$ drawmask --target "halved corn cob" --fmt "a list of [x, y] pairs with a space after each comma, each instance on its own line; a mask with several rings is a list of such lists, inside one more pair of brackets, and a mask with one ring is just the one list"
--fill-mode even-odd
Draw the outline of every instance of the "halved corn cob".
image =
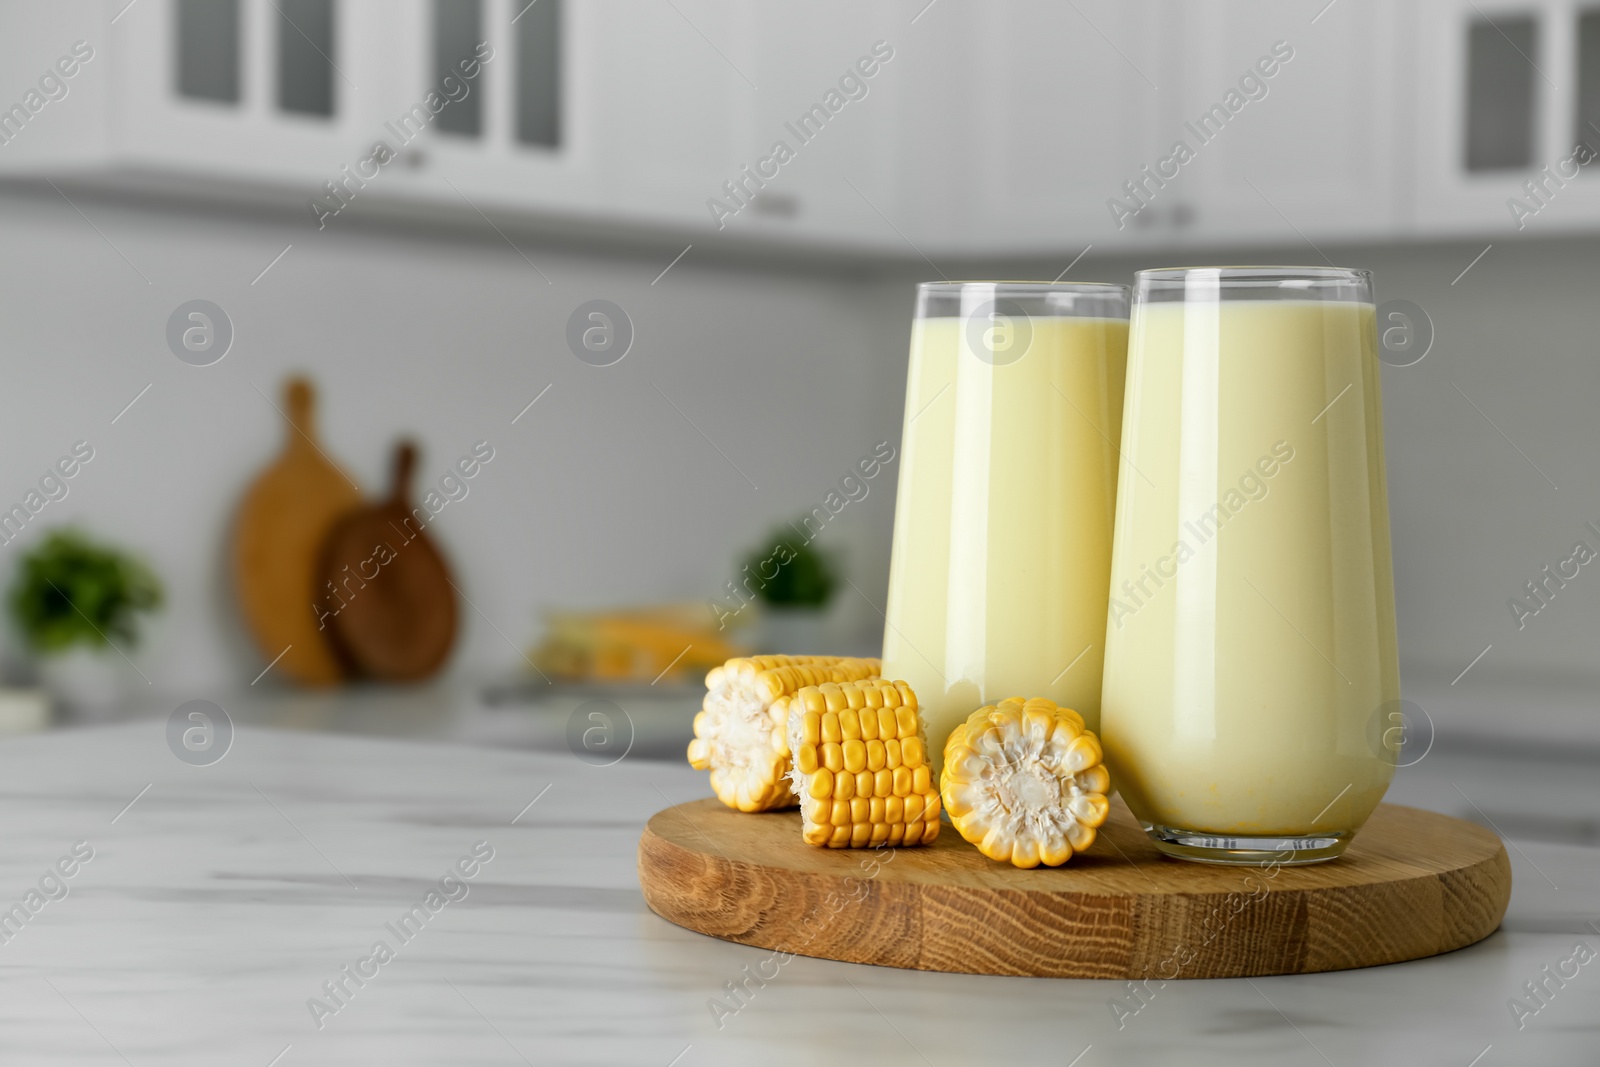
[[788, 776], [792, 764], [785, 729], [785, 713], [775, 709], [774, 702], [806, 686], [876, 676], [882, 668], [878, 659], [831, 656], [767, 656], [733, 658], [708, 673], [706, 680], [708, 692], [694, 721], [695, 738], [688, 746], [688, 760], [696, 769], [709, 770], [712, 789], [722, 802], [741, 811], [754, 812], [790, 807], [796, 803]]
[[938, 836], [940, 801], [927, 764], [925, 731], [914, 692], [907, 683], [876, 678], [806, 687], [773, 705], [787, 707], [789, 747], [794, 754], [793, 780], [801, 802], [804, 841], [817, 847], [850, 848], [929, 844]]
[[1076, 712], [1042, 698], [1012, 698], [978, 710], [952, 732], [946, 743], [940, 786], [943, 799], [955, 829], [989, 858], [1025, 868], [1063, 865], [1075, 851], [1087, 849], [1110, 813], [1107, 797], [1110, 781], [1099, 740]]

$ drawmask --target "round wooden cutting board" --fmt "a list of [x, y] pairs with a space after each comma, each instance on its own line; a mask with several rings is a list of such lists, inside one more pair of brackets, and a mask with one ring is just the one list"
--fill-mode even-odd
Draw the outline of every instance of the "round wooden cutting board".
[[329, 460], [317, 437], [313, 421], [315, 396], [310, 381], [295, 377], [285, 384], [283, 413], [288, 424], [283, 452], [254, 482], [241, 500], [232, 530], [231, 560], [234, 584], [247, 626], [265, 663], [274, 663], [281, 674], [302, 685], [327, 686], [341, 682], [344, 673], [312, 609], [321, 579], [317, 568], [324, 539], [337, 520], [360, 504], [360, 494], [349, 477]]
[[412, 682], [431, 676], [444, 664], [453, 645], [457, 624], [454, 586], [444, 558], [427, 533], [428, 510], [411, 506], [411, 482], [418, 455], [414, 445], [403, 441], [395, 449], [393, 483], [387, 500], [348, 513], [330, 530], [322, 553], [319, 617], [328, 623], [336, 649], [353, 674], [389, 682]]
[[1447, 816], [1382, 804], [1339, 860], [1303, 867], [1216, 866], [1168, 859], [1156, 851], [1119, 797], [1096, 842], [1062, 868], [1022, 870], [989, 861], [946, 825], [932, 847], [824, 851], [802, 843], [798, 811], [743, 815], [709, 798], [666, 809], [652, 817], [640, 841], [638, 863], [643, 894], [652, 911], [678, 925], [726, 940], [805, 956], [925, 970], [1020, 976], [1131, 979], [1211, 978], [1330, 971], [1417, 959], [1467, 946], [1493, 933], [1504, 915], [1512, 888], [1509, 861], [1498, 836], [1485, 829]]

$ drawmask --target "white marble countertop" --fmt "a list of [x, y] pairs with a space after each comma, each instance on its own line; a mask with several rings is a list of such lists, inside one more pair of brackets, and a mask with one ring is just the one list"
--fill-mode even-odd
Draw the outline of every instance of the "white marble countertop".
[[[985, 1063], [1114, 1064], [1594, 1064], [1600, 1032], [1600, 963], [1585, 966], [1517, 1029], [1507, 1002], [1583, 943], [1600, 948], [1600, 849], [1514, 840], [1515, 889], [1505, 928], [1482, 943], [1444, 957], [1381, 968], [1295, 977], [1171, 982], [1120, 1028], [1109, 1004], [1127, 993], [1122, 983], [928, 974], [795, 958], [719, 1027], [707, 1002], [770, 954], [681, 931], [644, 908], [635, 873], [635, 845], [645, 819], [661, 807], [708, 793], [702, 777], [685, 766], [628, 759], [602, 768], [571, 755], [241, 726], [227, 757], [208, 767], [187, 766], [169, 751], [162, 721], [141, 722], [0, 740], [0, 823], [8, 839], [0, 861], [0, 912], [41, 884], [52, 894], [15, 933], [0, 924], [0, 1060], [31, 1064], [645, 1064]], [[1400, 778], [1390, 799], [1458, 813], [1464, 796], [1491, 815], [1541, 790], [1576, 814], [1600, 812], [1593, 767], [1529, 775], [1489, 758], [1431, 756]], [[404, 942], [389, 928], [481, 841], [494, 857], [446, 889], [453, 895]], [[347, 965], [376, 971], [318, 1026], [307, 1004]], [[45, 876], [76, 848], [94, 854], [67, 878]], [[389, 962], [360, 965], [380, 939], [397, 949]]]

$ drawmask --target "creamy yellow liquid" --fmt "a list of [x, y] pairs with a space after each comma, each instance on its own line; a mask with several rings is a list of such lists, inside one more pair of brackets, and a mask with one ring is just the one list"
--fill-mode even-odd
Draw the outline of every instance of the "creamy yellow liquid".
[[883, 660], [885, 676], [907, 680], [918, 695], [928, 726], [929, 755], [937, 772], [948, 733], [980, 706], [1014, 696], [1045, 696], [1080, 712], [1092, 729], [1098, 726], [1111, 538], [1115, 504], [1128, 322], [1097, 318], [1038, 318], [1031, 321], [1032, 341], [1022, 359], [995, 366], [972, 354], [959, 318], [918, 319], [913, 326]]
[[1128, 460], [1149, 479], [1125, 476], [1118, 509], [1104, 680], [1103, 738], [1114, 783], [1140, 819], [1169, 827], [1215, 833], [1293, 834], [1356, 829], [1368, 818], [1389, 785], [1394, 763], [1374, 744], [1373, 716], [1399, 689], [1374, 308], [1367, 304], [1288, 301], [1225, 301], [1219, 304], [1156, 303], [1136, 308], [1130, 341], [1127, 422], [1121, 444]]

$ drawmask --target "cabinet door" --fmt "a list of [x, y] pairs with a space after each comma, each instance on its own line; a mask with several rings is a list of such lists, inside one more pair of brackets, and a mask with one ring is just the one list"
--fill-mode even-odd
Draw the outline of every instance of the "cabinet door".
[[1137, 239], [1144, 227], [1117, 224], [1108, 203], [1145, 163], [1156, 159], [1161, 82], [1158, 8], [1152, 4], [1125, 4], [1109, 0], [1020, 0], [1002, 5], [937, 4], [922, 15], [905, 47], [901, 75], [915, 86], [916, 93], [900, 120], [901, 194], [931, 252], [1074, 254], [1092, 241], [1109, 249]]
[[321, 181], [340, 178], [340, 165], [354, 161], [353, 146], [366, 128], [360, 85], [382, 82], [383, 51], [368, 44], [384, 26], [373, 0], [151, 0], [124, 8], [109, 27], [116, 58], [110, 108], [111, 150], [118, 165], [165, 172], [181, 181], [203, 181], [216, 175], [251, 183], [276, 183], [313, 192]]
[[1559, 0], [1515, 0], [1492, 3], [1433, 0], [1422, 8], [1423, 27], [1415, 192], [1418, 224], [1424, 232], [1446, 234], [1470, 232], [1485, 236], [1547, 233], [1600, 223], [1600, 165], [1583, 162], [1600, 150], [1600, 5]]
[[901, 117], [907, 101], [904, 62], [916, 9], [903, 3], [863, 5], [846, 0], [825, 0], [804, 5], [767, 4], [756, 8], [750, 77], [760, 91], [741, 94], [742, 114], [736, 161], [721, 181], [734, 181], [737, 197], [709, 190], [737, 214], [720, 220], [729, 234], [781, 237], [805, 243], [824, 242], [842, 247], [887, 249], [914, 256], [903, 235], [910, 223], [896, 197], [896, 165], [909, 132]]
[[[1316, 0], [1287, 4], [1277, 0], [1230, 0], [1184, 7], [1173, 42], [1173, 87], [1167, 119], [1175, 141], [1187, 145], [1193, 156], [1151, 204], [1175, 213], [1187, 239], [1208, 243], [1269, 241], [1286, 244], [1392, 236], [1401, 219], [1403, 121], [1409, 95], [1398, 54], [1402, 15], [1386, 0]], [[1319, 253], [1306, 247], [1305, 256], [1316, 261]]]
[[[416, 193], [459, 204], [464, 197], [485, 210], [572, 217], [621, 224], [700, 226], [709, 218], [704, 202], [732, 170], [741, 95], [751, 92], [738, 70], [749, 65], [750, 18], [731, 0], [676, 0], [669, 4], [560, 0], [480, 0], [482, 33], [495, 55], [482, 72], [479, 131], [433, 129], [425, 144], [427, 160], [408, 181]], [[419, 0], [411, 81], [420, 86], [438, 64], [436, 0]]]

